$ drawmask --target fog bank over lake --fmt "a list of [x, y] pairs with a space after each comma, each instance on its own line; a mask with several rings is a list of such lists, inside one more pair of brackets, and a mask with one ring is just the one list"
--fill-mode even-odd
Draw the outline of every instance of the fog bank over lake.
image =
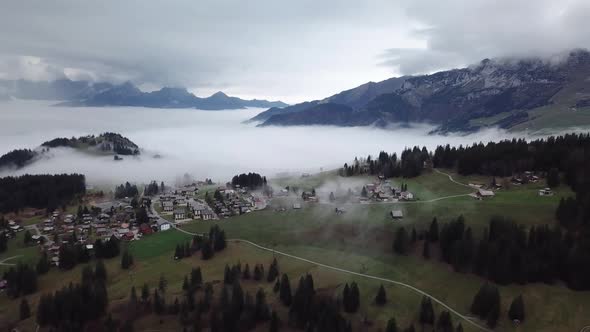
[[[253, 124], [241, 123], [264, 110], [258, 109], [220, 111], [203, 111], [191, 109], [164, 109], [125, 107], [84, 108], [53, 107], [51, 102], [40, 101], [9, 101], [0, 103], [0, 155], [17, 148], [35, 148], [45, 141], [58, 137], [80, 136], [105, 132], [117, 132], [129, 138], [146, 151], [140, 157], [125, 157], [123, 161], [115, 162], [111, 156], [93, 156], [70, 149], [51, 149], [53, 156], [16, 171], [2, 172], [1, 176], [29, 173], [68, 173], [75, 172], [85, 174], [90, 184], [116, 184], [124, 181], [145, 182], [152, 180], [172, 182], [186, 173], [197, 179], [211, 178], [215, 181], [227, 181], [236, 173], [255, 171], [270, 177], [281, 172], [316, 172], [340, 167], [357, 156], [376, 155], [381, 151], [400, 153], [404, 147], [425, 146], [431, 150], [440, 144], [463, 145], [475, 142], [484, 142], [515, 136], [500, 130], [487, 130], [465, 136], [457, 135], [440, 136], [426, 134], [433, 128], [421, 125], [410, 128], [379, 129], [366, 127], [343, 128], [319, 126], [307, 127], [270, 127], [258, 128]], [[153, 158], [154, 154], [162, 155], [160, 159]]]

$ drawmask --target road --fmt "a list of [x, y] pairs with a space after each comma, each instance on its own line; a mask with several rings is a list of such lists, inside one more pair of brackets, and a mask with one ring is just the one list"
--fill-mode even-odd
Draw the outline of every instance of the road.
[[452, 182], [465, 187], [472, 188], [473, 190], [473, 187], [467, 184], [462, 183], [455, 180], [453, 178], [450, 174], [443, 172], [437, 169], [432, 169], [436, 172], [443, 175], [447, 176], [451, 182]]
[[0, 261], [0, 265], [13, 266], [17, 264], [9, 263], [5, 263], [6, 261], [14, 259], [23, 256], [21, 255], [18, 255], [10, 257], [4, 259]]
[[[409, 289], [417, 293], [428, 297], [463, 320], [482, 331], [491, 332], [491, 330], [470, 319], [470, 317], [463, 315], [442, 301], [438, 299], [431, 294], [406, 283], [394, 280], [357, 272], [340, 268], [304, 258], [262, 246], [250, 241], [242, 239], [228, 239], [227, 242], [244, 243], [250, 245], [256, 248], [301, 261], [332, 270], [357, 276], [389, 283]], [[207, 234], [189, 232], [176, 226], [172, 223], [172, 227], [181, 232], [191, 235], [203, 236]]]
[[[265, 247], [250, 241], [242, 239], [228, 239], [227, 242], [244, 243], [262, 250], [267, 251], [293, 259], [309, 263], [317, 266], [336, 271], [369, 279], [376, 280], [387, 283], [406, 288], [418, 294], [429, 297], [433, 301], [437, 303], [469, 324], [482, 331], [491, 332], [491, 330], [471, 319], [471, 317], [464, 315], [457, 311], [441, 300], [435, 297], [431, 294], [406, 283], [399, 281], [362, 273], [356, 272], [322, 263], [284, 252], [278, 251], [274, 249]], [[395, 204], [407, 204], [428, 203], [456, 197], [461, 197], [471, 195], [469, 194], [460, 194], [441, 197], [425, 201], [416, 201], [398, 202]], [[175, 224], [170, 224], [173, 228], [183, 233], [191, 235], [206, 236], [207, 234], [189, 232], [176, 226]], [[454, 180], [451, 175], [435, 169], [436, 172], [447, 176], [452, 182], [465, 187], [472, 188], [468, 185]], [[158, 215], [155, 210], [152, 210], [154, 214]]]

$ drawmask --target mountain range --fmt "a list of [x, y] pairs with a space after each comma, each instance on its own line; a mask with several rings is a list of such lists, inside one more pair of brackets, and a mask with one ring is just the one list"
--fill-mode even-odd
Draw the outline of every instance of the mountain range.
[[558, 61], [552, 62], [538, 58], [518, 59], [486, 59], [470, 67], [439, 72], [429, 75], [398, 77], [379, 82], [370, 82], [324, 99], [297, 104], [282, 108], [271, 108], [250, 120], [261, 122], [260, 126], [278, 125], [282, 126], [297, 125], [374, 126], [384, 127], [391, 124], [428, 123], [435, 125], [440, 132], [473, 131], [486, 127], [498, 127], [517, 130], [590, 125], [590, 53], [585, 50], [570, 51]]
[[254, 100], [246, 100], [226, 95], [222, 91], [205, 98], [198, 97], [183, 88], [177, 88], [165, 87], [159, 90], [151, 92], [144, 92], [129, 82], [117, 85], [106, 82], [72, 81], [66, 78], [54, 81], [0, 80], [0, 100], [12, 97], [20, 99], [47, 100], [53, 100], [60, 101], [59, 106], [128, 106], [170, 108], [194, 108], [204, 110], [240, 109], [248, 107], [266, 108], [275, 107], [284, 107], [288, 105], [280, 101]]

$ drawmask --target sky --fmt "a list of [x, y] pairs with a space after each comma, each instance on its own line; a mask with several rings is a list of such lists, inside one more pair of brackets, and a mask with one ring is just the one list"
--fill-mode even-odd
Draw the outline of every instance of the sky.
[[274, 0], [183, 0], [161, 1], [119, 0], [88, 1], [66, 0], [41, 1], [23, 0], [0, 0], [0, 78], [43, 80], [63, 78], [118, 82], [130, 80], [146, 91], [165, 86], [182, 86], [201, 97], [221, 90], [229, 94], [247, 98], [279, 99], [290, 103], [322, 98], [369, 81], [377, 81], [396, 76], [426, 73], [469, 65], [486, 58], [509, 57], [552, 56], [574, 48], [590, 48], [587, 25], [590, 20], [590, 1], [510, 0], [321, 0], [278, 1]]

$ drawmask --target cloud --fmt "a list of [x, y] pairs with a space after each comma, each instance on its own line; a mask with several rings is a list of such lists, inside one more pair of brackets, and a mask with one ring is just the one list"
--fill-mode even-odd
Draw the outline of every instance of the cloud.
[[548, 57], [574, 48], [590, 48], [590, 41], [584, 27], [590, 18], [590, 2], [582, 0], [561, 1], [541, 0], [537, 1], [521, 0], [496, 0], [474, 1], [451, 0], [442, 2], [428, 0], [403, 2], [406, 16], [415, 23], [416, 27], [411, 33], [413, 37], [423, 42], [422, 47], [405, 49], [401, 48], [390, 48], [384, 52], [382, 64], [396, 68], [403, 74], [429, 73], [437, 70], [469, 65], [486, 58], [499, 57]]
[[27, 66], [0, 65], [0, 75], [19, 75], [40, 79], [63, 76], [120, 82], [130, 80], [142, 86], [185, 86], [198, 95], [207, 95], [218, 90], [245, 97], [279, 98], [291, 102], [321, 98], [372, 80], [377, 81], [401, 74], [415, 74], [471, 64], [488, 57], [542, 55], [552, 54], [569, 48], [590, 47], [586, 26], [590, 16], [590, 2], [583, 0], [558, 1], [500, 0], [401, 1], [377, 0], [276, 1], [272, 0], [190, 0], [166, 1], [112, 0], [85, 2], [66, 0], [44, 1], [4, 1], [0, 15], [0, 54], [17, 62], [33, 57], [44, 65], [32, 72]]
[[[139, 158], [127, 157], [122, 161], [116, 162], [109, 156], [96, 156], [64, 149], [52, 149], [53, 158], [37, 162], [16, 172], [1, 172], [0, 176], [29, 173], [69, 173], [73, 172], [85, 174], [90, 183], [112, 185], [126, 181], [145, 183], [152, 180], [174, 183], [176, 178], [187, 173], [197, 179], [211, 178], [222, 183], [239, 173], [254, 171], [270, 177], [280, 172], [315, 172], [338, 168], [357, 157], [375, 156], [381, 151], [401, 153], [403, 149], [414, 145], [425, 146], [431, 150], [443, 142], [455, 145], [489, 141], [512, 136], [504, 131], [488, 130], [467, 136], [455, 135], [442, 136], [426, 135], [433, 128], [425, 126], [387, 130], [367, 127], [347, 128], [314, 126], [308, 127], [270, 127], [258, 128], [253, 124], [245, 125], [240, 122], [262, 110], [212, 111], [198, 111], [190, 109], [104, 108], [84, 108], [50, 107], [43, 102], [13, 101], [0, 103], [0, 130], [3, 134], [0, 144], [0, 155], [16, 148], [35, 148], [45, 141], [58, 137], [67, 137], [97, 134], [107, 131], [118, 132], [129, 138], [143, 148], [144, 152]], [[338, 183], [328, 183], [318, 192], [338, 191]], [[152, 158], [155, 153], [161, 154], [163, 159]], [[339, 189], [347, 190], [350, 184]]]

